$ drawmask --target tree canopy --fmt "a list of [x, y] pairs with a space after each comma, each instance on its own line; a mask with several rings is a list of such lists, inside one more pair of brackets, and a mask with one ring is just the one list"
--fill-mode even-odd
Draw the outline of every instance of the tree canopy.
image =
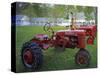
[[34, 3], [17, 3], [16, 6], [16, 11], [17, 9], [16, 13], [19, 14], [21, 14], [26, 15], [30, 17], [47, 17], [62, 18], [68, 18], [69, 14], [72, 12], [76, 14], [76, 13], [83, 12], [84, 13], [86, 18], [84, 19], [88, 20], [93, 19], [93, 14], [91, 17], [92, 12], [95, 16], [96, 11], [95, 7], [83, 6], [68, 5], [63, 5], [49, 4]]

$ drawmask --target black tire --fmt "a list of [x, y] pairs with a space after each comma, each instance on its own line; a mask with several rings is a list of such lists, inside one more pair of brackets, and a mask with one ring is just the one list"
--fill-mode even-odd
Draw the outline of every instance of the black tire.
[[83, 67], [88, 66], [89, 66], [90, 62], [90, 59], [91, 57], [88, 51], [87, 50], [82, 48], [83, 49], [81, 49], [76, 53], [75, 60], [76, 64], [80, 65], [81, 66], [85, 66]]
[[[39, 45], [35, 43], [30, 41], [31, 42], [25, 42], [27, 43], [23, 44], [21, 55], [22, 61], [25, 67], [29, 69], [35, 70], [40, 68], [43, 62], [43, 56], [42, 49], [38, 46]], [[31, 60], [30, 61], [30, 59], [31, 59]], [[28, 60], [28, 61], [27, 62], [27, 60]]]

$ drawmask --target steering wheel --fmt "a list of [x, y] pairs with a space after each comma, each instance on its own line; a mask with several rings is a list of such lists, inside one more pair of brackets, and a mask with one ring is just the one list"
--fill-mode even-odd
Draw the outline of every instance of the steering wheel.
[[48, 32], [51, 28], [51, 24], [50, 23], [46, 23], [43, 28], [45, 32]]
[[50, 33], [51, 32], [53, 37], [54, 33], [54, 32], [51, 26], [51, 23], [46, 23], [43, 28], [43, 29], [45, 32], [49, 32]]

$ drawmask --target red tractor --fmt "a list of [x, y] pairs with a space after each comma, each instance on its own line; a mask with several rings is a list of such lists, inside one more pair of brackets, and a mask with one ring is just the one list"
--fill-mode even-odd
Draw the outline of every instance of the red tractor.
[[48, 35], [44, 34], [38, 34], [33, 37], [35, 38], [33, 38], [29, 41], [24, 44], [23, 44], [21, 56], [22, 57], [22, 61], [25, 67], [35, 70], [39, 68], [42, 65], [43, 61], [43, 54], [42, 50], [48, 49], [49, 47], [53, 47], [57, 50], [65, 50], [65, 48], [79, 48], [79, 50], [76, 54], [75, 58], [75, 62], [80, 65], [84, 65], [88, 66], [90, 62], [90, 56], [89, 52], [84, 48], [86, 48], [86, 44], [85, 41], [86, 37], [85, 30], [60, 30], [56, 32], [54, 32], [50, 25], [50, 23], [48, 23], [44, 26], [44, 30], [47, 31], [52, 31], [52, 35], [49, 39]]
[[71, 27], [70, 26], [71, 30], [85, 30], [85, 33], [87, 37], [88, 35], [87, 39], [88, 37], [87, 41], [87, 44], [93, 44], [94, 42], [94, 40], [96, 36], [96, 32], [97, 28], [96, 30], [96, 25], [80, 25], [80, 27], [77, 27], [76, 23], [76, 19], [73, 15], [73, 13], [71, 13], [72, 15], [72, 21], [71, 19], [72, 23], [71, 21], [72, 24], [70, 25]]
[[85, 30], [86, 36], [88, 36], [87, 43], [89, 44], [93, 44], [94, 42], [95, 36], [96, 38], [96, 25], [85, 25], [81, 26], [77, 29], [81, 30]]

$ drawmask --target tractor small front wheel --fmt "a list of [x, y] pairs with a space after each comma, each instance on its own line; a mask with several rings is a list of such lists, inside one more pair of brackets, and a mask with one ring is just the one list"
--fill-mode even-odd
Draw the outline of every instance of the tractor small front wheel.
[[83, 49], [81, 49], [76, 53], [75, 60], [76, 64], [80, 65], [81, 66], [88, 66], [90, 63], [90, 56], [89, 52], [85, 49], [81, 48]]

